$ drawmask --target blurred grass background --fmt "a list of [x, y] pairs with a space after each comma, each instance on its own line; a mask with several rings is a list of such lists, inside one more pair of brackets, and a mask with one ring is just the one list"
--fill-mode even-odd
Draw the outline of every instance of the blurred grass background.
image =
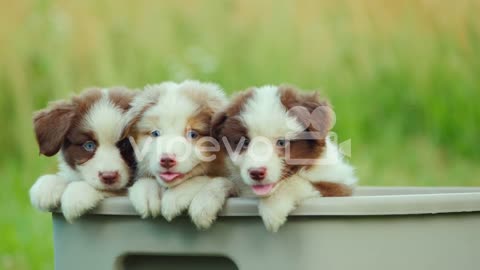
[[364, 185], [428, 185], [437, 186], [480, 185], [479, 173], [480, 149], [478, 141], [480, 120], [480, 21], [478, 17], [480, 1], [472, 0], [445, 1], [419, 0], [384, 1], [380, 0], [302, 1], [217, 1], [213, 0], [180, 2], [154, 1], [133, 1], [126, 4], [118, 1], [0, 1], [0, 116], [3, 128], [1, 133], [0, 174], [2, 184], [0, 202], [0, 269], [53, 269], [52, 227], [49, 215], [32, 210], [26, 192], [39, 175], [56, 170], [56, 160], [38, 156], [31, 125], [32, 111], [45, 107], [48, 101], [66, 97], [88, 86], [126, 85], [132, 87], [140, 87], [148, 83], [193, 78], [218, 82], [230, 92], [253, 85], [289, 83], [308, 89], [321, 89], [334, 104], [337, 115], [336, 131], [340, 141], [352, 139], [352, 160]]

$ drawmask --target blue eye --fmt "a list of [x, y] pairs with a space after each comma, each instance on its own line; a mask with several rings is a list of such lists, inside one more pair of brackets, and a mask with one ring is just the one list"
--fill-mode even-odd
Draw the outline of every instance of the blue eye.
[[91, 141], [88, 141], [83, 144], [83, 147], [86, 151], [91, 152], [95, 151], [96, 147], [96, 146], [95, 142]]
[[154, 137], [159, 137], [161, 134], [159, 130], [155, 130], [151, 132], [151, 136]]
[[187, 133], [187, 138], [191, 139], [195, 139], [199, 137], [199, 133], [197, 131], [193, 130], [189, 130]]
[[277, 147], [283, 148], [286, 147], [286, 146], [288, 142], [286, 139], [278, 139], [276, 143]]

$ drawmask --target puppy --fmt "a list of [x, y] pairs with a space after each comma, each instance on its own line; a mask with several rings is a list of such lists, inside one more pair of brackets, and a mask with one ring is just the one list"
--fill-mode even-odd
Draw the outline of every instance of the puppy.
[[[138, 176], [136, 182], [129, 190], [129, 196], [134, 206], [142, 217], [157, 216], [160, 212], [169, 221], [188, 208], [192, 220], [198, 228], [209, 228], [233, 188], [233, 183], [224, 177], [223, 157], [219, 151], [220, 147], [210, 135], [210, 125], [212, 117], [220, 108], [226, 104], [226, 98], [222, 90], [215, 84], [192, 81], [185, 81], [180, 83], [167, 82], [146, 87], [143, 93], [137, 96], [132, 104], [131, 117], [136, 118], [134, 128], [135, 139], [138, 147]], [[165, 190], [161, 196], [160, 184]]]
[[343, 161], [337, 147], [327, 137], [332, 121], [332, 112], [327, 102], [320, 101], [316, 93], [301, 93], [290, 87], [263, 86], [240, 93], [226, 108], [215, 116], [212, 125], [212, 134], [220, 141], [230, 157], [227, 163], [231, 176], [237, 187], [240, 196], [253, 196], [261, 198], [259, 204], [259, 212], [268, 230], [275, 232], [285, 222], [288, 215], [303, 199], [316, 196], [346, 196], [352, 194], [352, 189], [357, 181], [352, 167]]
[[110, 90], [90, 89], [68, 101], [61, 101], [53, 104], [48, 108], [37, 112], [34, 116], [34, 126], [36, 137], [40, 150], [40, 154], [50, 157], [58, 153], [59, 169], [58, 174], [46, 175], [39, 178], [29, 191], [32, 204], [40, 210], [51, 210], [61, 206], [65, 218], [70, 222], [96, 206], [103, 198], [111, 196], [125, 188], [133, 178], [135, 165], [133, 150], [127, 137], [130, 125], [125, 121], [125, 115], [133, 98], [133, 93], [123, 88], [116, 88]]

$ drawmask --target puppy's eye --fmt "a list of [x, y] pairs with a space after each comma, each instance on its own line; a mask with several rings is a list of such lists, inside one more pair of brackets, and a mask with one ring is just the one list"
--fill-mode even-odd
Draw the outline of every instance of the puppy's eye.
[[193, 130], [189, 130], [187, 133], [187, 138], [190, 139], [195, 139], [199, 137], [199, 133], [197, 131]]
[[86, 151], [91, 152], [95, 151], [96, 147], [96, 146], [95, 142], [91, 141], [88, 141], [83, 144], [83, 147]]
[[282, 138], [280, 140], [279, 138], [276, 142], [276, 146], [280, 148], [283, 148], [287, 146], [288, 142], [286, 139]]
[[245, 149], [247, 149], [250, 143], [250, 139], [249, 138], [245, 138], [243, 142], [242, 148]]
[[151, 136], [154, 137], [159, 137], [161, 134], [159, 130], [154, 130], [151, 132]]

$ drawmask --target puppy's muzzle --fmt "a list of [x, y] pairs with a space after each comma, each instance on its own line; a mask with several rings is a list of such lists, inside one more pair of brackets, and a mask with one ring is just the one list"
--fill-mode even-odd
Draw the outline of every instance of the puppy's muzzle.
[[119, 179], [119, 172], [117, 171], [106, 171], [104, 172], [99, 172], [99, 177], [102, 183], [106, 184], [107, 185], [112, 185], [116, 183]]
[[261, 181], [265, 179], [267, 174], [267, 169], [264, 167], [259, 167], [257, 168], [252, 168], [248, 170], [249, 174], [251, 179], [257, 181]]

